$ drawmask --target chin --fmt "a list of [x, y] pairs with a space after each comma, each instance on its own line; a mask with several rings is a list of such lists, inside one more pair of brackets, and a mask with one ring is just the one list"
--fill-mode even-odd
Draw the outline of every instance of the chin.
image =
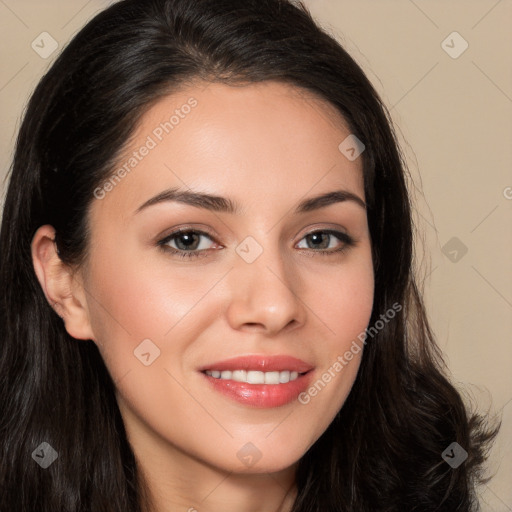
[[246, 443], [242, 448], [237, 451], [237, 459], [234, 465], [232, 459], [225, 461], [226, 465], [225, 470], [240, 474], [260, 474], [277, 473], [288, 469], [296, 465], [305, 452], [306, 447], [302, 448], [291, 449], [290, 445], [281, 444], [281, 449], [277, 450], [273, 447], [257, 449], [252, 443]]

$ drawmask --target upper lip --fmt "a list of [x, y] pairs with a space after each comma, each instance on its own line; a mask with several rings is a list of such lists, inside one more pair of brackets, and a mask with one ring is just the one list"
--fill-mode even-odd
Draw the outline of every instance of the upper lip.
[[215, 362], [202, 366], [198, 371], [215, 370], [223, 371], [226, 370], [234, 370], [261, 371], [265, 372], [270, 371], [283, 371], [288, 370], [300, 373], [306, 373], [315, 367], [300, 359], [286, 355], [246, 355]]

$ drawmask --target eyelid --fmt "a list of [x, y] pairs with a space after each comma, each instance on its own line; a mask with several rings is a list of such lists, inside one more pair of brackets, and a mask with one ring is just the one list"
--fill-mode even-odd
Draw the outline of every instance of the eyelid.
[[299, 232], [300, 234], [298, 240], [302, 240], [305, 236], [319, 231], [332, 233], [334, 232], [338, 233], [343, 234], [353, 239], [349, 234], [347, 229], [341, 226], [333, 224], [325, 223], [314, 223], [316, 224], [306, 226], [304, 229]]
[[[189, 226], [182, 226], [172, 231], [168, 234], [162, 237], [159, 237], [158, 245], [165, 246], [168, 242], [176, 237], [181, 233], [193, 233], [210, 238], [214, 243], [221, 247], [224, 247], [217, 240], [215, 235], [211, 233], [206, 229]], [[202, 252], [207, 250], [202, 250], [200, 251], [188, 251], [191, 252]], [[183, 250], [179, 252], [184, 252]]]
[[209, 237], [217, 243], [219, 243], [216, 239], [217, 235], [209, 228], [205, 226], [191, 225], [184, 225], [170, 230], [166, 230], [163, 235], [158, 235], [157, 239], [161, 242], [170, 238], [183, 232], [192, 232], [204, 235]]

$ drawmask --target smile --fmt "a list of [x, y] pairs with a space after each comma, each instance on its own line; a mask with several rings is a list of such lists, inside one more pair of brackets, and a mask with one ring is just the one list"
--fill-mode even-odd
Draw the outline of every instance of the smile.
[[197, 368], [204, 378], [208, 387], [215, 395], [219, 394], [228, 399], [248, 407], [265, 409], [279, 407], [296, 401], [299, 394], [307, 388], [313, 377], [314, 366], [310, 363], [287, 354], [274, 355], [262, 354], [251, 354], [236, 357], [225, 360], [218, 360]]

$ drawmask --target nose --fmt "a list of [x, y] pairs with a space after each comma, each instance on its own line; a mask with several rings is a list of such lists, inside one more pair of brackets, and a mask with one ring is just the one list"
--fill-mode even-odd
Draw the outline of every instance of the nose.
[[300, 277], [290, 261], [285, 263], [278, 247], [271, 249], [266, 246], [263, 252], [254, 262], [249, 263], [240, 257], [236, 256], [235, 267], [229, 274], [230, 301], [226, 313], [228, 322], [233, 329], [251, 332], [260, 332], [269, 337], [281, 332], [295, 329], [304, 324], [306, 316], [306, 307], [300, 296]]

